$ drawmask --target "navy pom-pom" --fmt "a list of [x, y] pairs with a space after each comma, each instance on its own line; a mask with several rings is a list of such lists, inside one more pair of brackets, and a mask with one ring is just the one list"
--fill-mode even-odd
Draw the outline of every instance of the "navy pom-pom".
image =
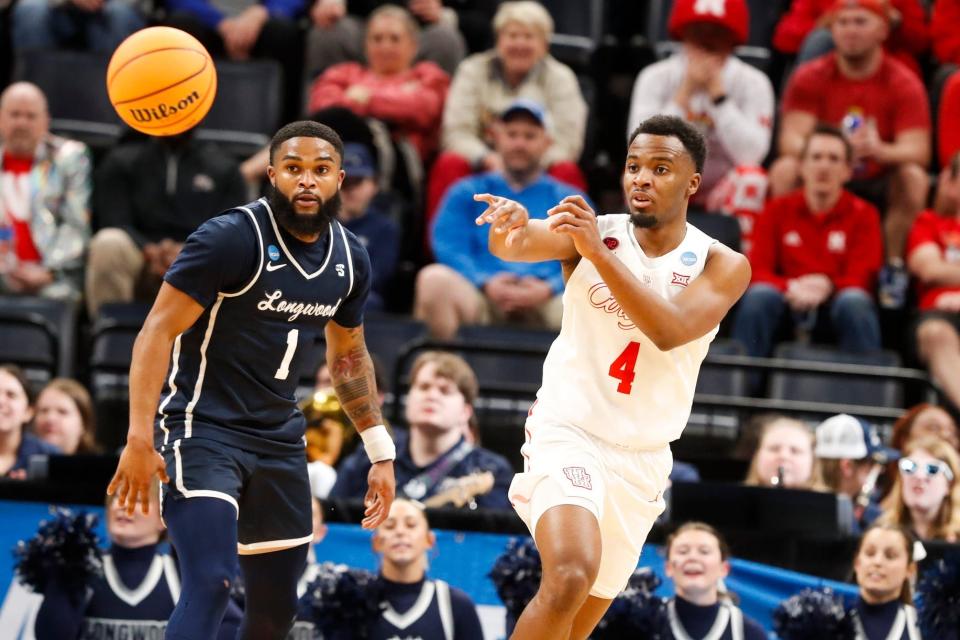
[[848, 614], [842, 598], [829, 589], [818, 590], [807, 589], [782, 602], [773, 613], [773, 629], [782, 640], [853, 640], [855, 634], [852, 616]]
[[382, 582], [376, 574], [366, 570], [350, 568], [345, 565], [327, 562], [321, 564], [316, 578], [310, 585], [307, 592], [312, 601], [311, 612], [314, 624], [324, 637], [333, 637], [337, 631], [342, 634], [344, 629], [351, 629], [353, 638], [366, 638], [368, 634], [368, 624], [381, 616]]
[[617, 640], [623, 638], [643, 638], [651, 640], [664, 640], [672, 638], [665, 600], [652, 593], [662, 584], [660, 578], [649, 569], [638, 569], [631, 576], [625, 589], [614, 600], [598, 625], [593, 637], [599, 640]]
[[102, 558], [98, 537], [95, 530], [99, 518], [94, 514], [82, 512], [75, 515], [68, 509], [57, 508], [53, 512], [53, 517], [42, 522], [35, 537], [28, 541], [20, 541], [14, 550], [15, 570], [21, 582], [36, 592], [44, 593], [51, 581], [55, 581], [70, 593], [81, 593], [91, 576], [102, 575]]
[[510, 539], [506, 550], [495, 561], [489, 575], [499, 597], [514, 620], [518, 619], [523, 610], [537, 592], [542, 576], [542, 569], [540, 555], [532, 538]]
[[918, 584], [916, 598], [920, 628], [924, 640], [960, 640], [960, 554], [953, 553], [938, 560], [923, 573]]

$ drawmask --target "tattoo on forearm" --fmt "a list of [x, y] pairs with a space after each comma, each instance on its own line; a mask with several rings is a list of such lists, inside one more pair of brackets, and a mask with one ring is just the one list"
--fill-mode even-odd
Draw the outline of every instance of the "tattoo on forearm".
[[352, 403], [353, 401], [370, 395], [370, 389], [366, 377], [362, 377], [344, 381], [335, 386], [335, 391], [342, 404]]
[[335, 356], [331, 362], [330, 369], [335, 391], [345, 412], [359, 430], [383, 422], [377, 396], [373, 366], [365, 346], [358, 346]]

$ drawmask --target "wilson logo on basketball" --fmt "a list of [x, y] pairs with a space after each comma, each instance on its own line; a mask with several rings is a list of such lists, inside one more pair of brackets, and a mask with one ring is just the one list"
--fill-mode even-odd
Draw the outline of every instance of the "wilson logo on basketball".
[[603, 238], [603, 242], [609, 250], [614, 250], [619, 246], [619, 242], [616, 238], [612, 237]]
[[629, 318], [619, 303], [610, 292], [609, 288], [603, 282], [593, 285], [588, 292], [588, 302], [595, 308], [616, 316], [618, 323], [618, 327], [624, 330], [630, 330], [637, 327]]
[[155, 107], [145, 108], [132, 108], [128, 110], [135, 121], [139, 123], [148, 123], [154, 121], [158, 121], [172, 116], [185, 109], [200, 99], [200, 95], [197, 91], [193, 91], [175, 104], [168, 105], [162, 104]]
[[685, 287], [689, 285], [691, 275], [686, 275], [673, 272], [672, 277], [671, 284], [674, 285], [684, 286]]
[[570, 481], [573, 486], [590, 490], [592, 490], [591, 475], [582, 467], [564, 467], [563, 470], [565, 477]]

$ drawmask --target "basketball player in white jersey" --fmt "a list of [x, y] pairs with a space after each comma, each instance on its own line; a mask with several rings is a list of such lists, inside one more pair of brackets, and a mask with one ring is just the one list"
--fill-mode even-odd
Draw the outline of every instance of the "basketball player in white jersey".
[[520, 203], [482, 193], [474, 198], [489, 205], [476, 223], [491, 225], [489, 245], [496, 257], [516, 261], [562, 260], [567, 279], [562, 328], [545, 361], [543, 383], [526, 424], [525, 472], [516, 475], [510, 489], [511, 501], [532, 532], [542, 558], [543, 575], [539, 590], [518, 620], [512, 638], [584, 639], [588, 636], [637, 565], [643, 541], [665, 504], [662, 497], [672, 465], [669, 443], [679, 437], [689, 417], [699, 367], [723, 317], [746, 289], [752, 272], [746, 259], [685, 222], [688, 202], [700, 185], [706, 145], [700, 132], [677, 117], [655, 116], [642, 123], [630, 138], [622, 182], [629, 213], [598, 216], [580, 196], [570, 196], [548, 211], [547, 220], [531, 220]]

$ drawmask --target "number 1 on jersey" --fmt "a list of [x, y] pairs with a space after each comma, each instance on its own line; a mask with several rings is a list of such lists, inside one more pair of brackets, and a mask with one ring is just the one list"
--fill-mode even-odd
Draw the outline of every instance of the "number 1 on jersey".
[[639, 353], [640, 343], [635, 341], [631, 341], [616, 359], [611, 363], [608, 374], [612, 377], [618, 380], [617, 392], [624, 394], [630, 394], [635, 376], [635, 368]]
[[291, 329], [287, 335], [287, 347], [279, 368], [275, 374], [275, 378], [281, 380], [286, 380], [289, 374], [289, 367], [297, 347], [299, 331], [298, 329]]

